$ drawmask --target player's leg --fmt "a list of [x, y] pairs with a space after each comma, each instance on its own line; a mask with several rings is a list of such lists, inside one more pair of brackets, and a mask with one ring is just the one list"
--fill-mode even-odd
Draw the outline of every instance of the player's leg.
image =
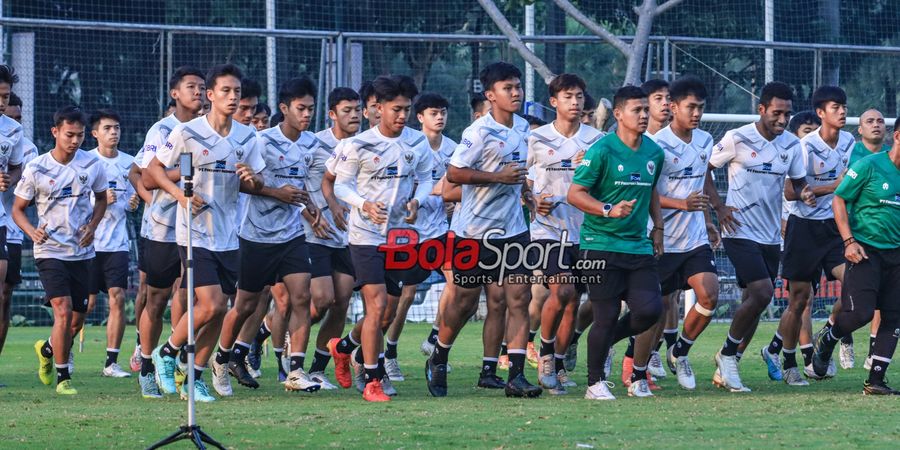
[[811, 357], [813, 352], [812, 335], [812, 317], [813, 297], [811, 292], [803, 312], [800, 334], [798, 340], [798, 347], [803, 359], [804, 371], [808, 368], [811, 370]]
[[534, 343], [536, 337], [541, 327], [542, 321], [542, 311], [545, 303], [551, 294], [548, 287], [540, 283], [531, 285], [531, 300], [528, 306], [529, 323], [528, 326], [528, 341], [526, 351], [527, 363], [534, 368], [538, 368], [539, 360], [539, 355]]
[[[261, 330], [265, 327], [269, 332], [272, 341], [273, 353], [278, 371], [278, 378], [280, 382], [286, 381], [289, 362], [285, 354], [288, 346], [287, 337], [288, 324], [291, 314], [290, 300], [286, 288], [283, 283], [277, 283], [271, 287], [270, 291], [272, 296], [274, 307], [266, 318], [261, 326]], [[260, 340], [260, 333], [257, 333], [257, 340]]]
[[450, 264], [446, 263], [441, 269], [445, 279], [445, 284], [438, 301], [438, 307], [432, 327], [427, 338], [420, 344], [420, 350], [426, 357], [431, 355], [434, 349], [442, 319], [442, 311], [456, 294], [452, 270]]
[[[777, 351], [781, 346], [784, 352], [783, 367], [783, 380], [790, 386], [804, 386], [808, 384], [800, 375], [796, 358], [796, 350], [802, 326], [802, 313], [808, 306], [812, 290], [812, 284], [806, 281], [794, 280], [788, 280], [790, 287], [788, 305], [780, 320], [778, 330], [772, 342], [760, 351], [768, 366], [771, 359], [777, 360]], [[772, 370], [770, 368], [769, 373], [770, 378], [774, 379]], [[780, 337], [784, 343], [777, 342]]]
[[118, 359], [124, 334], [126, 322], [125, 315], [125, 290], [128, 286], [128, 269], [130, 254], [126, 251], [121, 252], [103, 253], [94, 259], [95, 273], [103, 277], [103, 284], [107, 290], [109, 314], [107, 322], [107, 356], [102, 375], [116, 378], [129, 377], [132, 375], [121, 369], [118, 363]]
[[[876, 307], [881, 311], [879, 327], [874, 345], [871, 366], [868, 378], [865, 384], [864, 393], [869, 394], [885, 394], [898, 395], [900, 392], [890, 388], [886, 383], [885, 376], [888, 366], [897, 346], [898, 334], [896, 330], [900, 328], [900, 302], [896, 301], [900, 298], [900, 250], [896, 249], [887, 251], [880, 275], [882, 283], [878, 292]], [[849, 268], [847, 272], [849, 278]]]
[[[549, 295], [543, 306], [541, 320], [542, 326], [540, 331], [541, 337], [541, 343], [539, 352], [540, 362], [538, 373], [538, 381], [543, 388], [549, 389], [551, 393], [560, 394], [566, 393], [565, 386], [561, 385], [558, 376], [559, 371], [562, 371], [565, 378], [564, 354], [560, 354], [568, 345], [572, 331], [575, 309], [569, 305], [576, 303], [578, 294], [574, 285], [567, 283], [549, 283]], [[564, 278], [571, 275], [567, 273], [557, 275]], [[558, 346], [563, 345], [561, 352], [557, 350]], [[568, 310], [569, 316], [564, 315]]]
[[[73, 314], [71, 296], [50, 298], [50, 303], [54, 319], [50, 338], [45, 345], [53, 349], [49, 352], [41, 347], [40, 352], [46, 357], [52, 357], [52, 363], [56, 370], [57, 392], [62, 394], [77, 393], [70, 385], [69, 381], [71, 377], [69, 365], [69, 354], [73, 337], [72, 332], [72, 324]], [[46, 381], [42, 375], [42, 381], [49, 385], [49, 376]]]
[[[446, 371], [450, 350], [456, 338], [469, 317], [469, 312], [477, 307], [482, 288], [479, 284], [470, 284], [462, 283], [455, 288], [456, 296], [447, 303], [447, 307], [442, 310], [442, 319], [439, 325], [440, 329], [433, 352], [426, 362], [426, 379], [429, 391], [434, 397], [442, 397], [447, 395]], [[454, 276], [459, 275], [459, 271], [454, 271]]]
[[[262, 344], [265, 340], [257, 341], [258, 333], [263, 322], [269, 311], [270, 287], [266, 286], [260, 294], [260, 298], [255, 311], [244, 323], [239, 334], [242, 342], [251, 342], [250, 352], [246, 355], [245, 364], [247, 370], [253, 378], [258, 378], [262, 375], [260, 371], [261, 363]], [[245, 340], [248, 336], [250, 340]]]
[[314, 302], [317, 295], [326, 298], [331, 297], [334, 301], [321, 322], [316, 342], [315, 354], [312, 361], [309, 374], [311, 379], [321, 385], [323, 389], [337, 389], [326, 377], [324, 372], [331, 358], [331, 354], [328, 349], [328, 342], [332, 339], [342, 336], [345, 326], [348, 308], [353, 289], [354, 279], [352, 275], [335, 271], [332, 276], [315, 278], [311, 280], [311, 291]]
[[[235, 294], [234, 292], [223, 292], [223, 285], [215, 284], [195, 288], [195, 301], [194, 312], [196, 340], [196, 352], [194, 360], [194, 374], [195, 382], [193, 388], [195, 392], [195, 400], [202, 402], [209, 402], [215, 400], [202, 378], [202, 374], [205, 370], [214, 352], [227, 308], [228, 297]], [[187, 314], [184, 315], [171, 339], [180, 339], [174, 342], [184, 345], [187, 341]], [[187, 382], [182, 384], [181, 392], [182, 400], [187, 398]], [[231, 395], [231, 392], [226, 392], [219, 395]], [[181, 339], [180, 332], [184, 333], [183, 341]], [[236, 280], [236, 273], [231, 279]], [[230, 285], [234, 289], [233, 281]]]
[[141, 350], [140, 323], [147, 297], [146, 268], [146, 259], [144, 255], [145, 238], [139, 236], [137, 241], [138, 265], [138, 287], [134, 301], [134, 318], [136, 337], [136, 343], [134, 351], [130, 361], [130, 367], [133, 372], [140, 372], [141, 362]]
[[506, 333], [510, 363], [509, 373], [505, 390], [507, 396], [522, 397], [538, 397], [543, 390], [538, 386], [532, 385], [526, 378], [524, 374], [524, 366], [527, 355], [527, 345], [529, 321], [528, 307], [531, 299], [531, 286], [528, 284], [516, 283], [511, 276], [503, 286], [507, 309], [507, 320]]
[[[248, 319], [258, 311], [258, 304], [262, 303], [261, 288], [256, 284], [249, 286], [242, 282], [232, 306], [225, 315], [218, 341], [219, 348], [216, 353], [212, 364], [213, 378], [213, 386], [220, 395], [230, 395], [231, 391], [230, 381], [228, 379], [229, 372], [240, 384], [254, 389], [260, 387], [254, 378], [249, 374], [244, 366], [245, 359], [250, 350], [252, 338], [242, 341], [239, 337], [242, 327], [247, 324]], [[255, 337], [255, 331], [250, 335]], [[255, 328], [259, 328], [258, 324]]]
[[289, 295], [291, 306], [291, 316], [289, 322], [291, 348], [288, 378], [285, 383], [285, 389], [289, 391], [297, 391], [314, 392], [320, 389], [321, 385], [310, 379], [303, 369], [309, 337], [311, 320], [310, 319], [310, 281], [309, 266], [307, 265], [304, 272], [295, 272], [284, 276], [283, 281]]
[[[496, 284], [492, 283], [484, 286], [486, 313], [482, 332], [483, 354], [479, 378], [476, 385], [481, 388], [490, 389], [505, 389], [506, 383], [501, 377], [497, 376], [497, 369], [499, 368], [501, 347], [505, 341], [507, 307], [504, 296], [503, 288]], [[468, 317], [473, 316], [479, 308], [478, 301], [469, 305], [469, 309], [463, 312]]]
[[404, 381], [404, 377], [397, 361], [398, 353], [398, 345], [399, 339], [406, 321], [408, 312], [412, 305], [417, 292], [417, 285], [403, 285], [396, 312], [394, 319], [388, 328], [385, 338], [386, 347], [385, 352], [385, 367], [387, 374], [391, 381]]
[[576, 317], [576, 323], [571, 342], [566, 352], [565, 369], [570, 372], [574, 371], [577, 365], [577, 350], [579, 341], [581, 337], [593, 322], [592, 302], [588, 300], [582, 302], [578, 307]]
[[[588, 297], [591, 304], [590, 310], [592, 314], [592, 326], [587, 334], [588, 344], [587, 351], [588, 387], [585, 394], [585, 399], [596, 400], [614, 400], [615, 398], [609, 390], [611, 383], [607, 384], [607, 374], [604, 367], [608, 354], [613, 343], [613, 335], [621, 308], [620, 296], [625, 290], [625, 272], [610, 264], [602, 274], [602, 283], [592, 282], [588, 284]], [[601, 260], [608, 257], [611, 253], [588, 250], [583, 250], [579, 253], [582, 259]], [[585, 271], [585, 275], [591, 279], [600, 275], [599, 271]]]
[[366, 313], [362, 321], [361, 337], [361, 343], [360, 347], [363, 361], [363, 378], [365, 382], [363, 397], [368, 401], [382, 402], [391, 400], [383, 391], [379, 369], [379, 359], [383, 353], [383, 332], [384, 322], [389, 313], [389, 302], [386, 284], [366, 284], [361, 289], [366, 307]]
[[709, 324], [717, 306], [719, 286], [718, 276], [715, 272], [707, 271], [702, 271], [689, 276], [687, 280], [688, 284], [695, 293], [696, 301], [685, 317], [682, 332], [675, 344], [668, 353], [670, 363], [676, 367], [676, 373], [680, 385], [686, 389], [694, 389], [696, 385], [694, 374], [688, 358], [688, 354], [696, 340]]
[[870, 326], [869, 343], [867, 357], [863, 367], [867, 370], [871, 370], [871, 358], [874, 346], [875, 339], [881, 322], [881, 315], [880, 310], [876, 309], [871, 322]]

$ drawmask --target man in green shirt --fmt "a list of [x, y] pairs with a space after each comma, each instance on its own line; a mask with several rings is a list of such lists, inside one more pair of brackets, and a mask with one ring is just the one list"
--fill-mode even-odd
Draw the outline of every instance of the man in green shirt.
[[824, 329], [817, 334], [812, 366], [817, 375], [825, 375], [835, 346], [839, 339], [871, 321], [875, 309], [881, 310], [881, 321], [875, 340], [869, 377], [864, 386], [864, 395], [900, 395], [900, 391], [887, 387], [884, 377], [898, 341], [896, 329], [900, 329], [900, 130], [894, 129], [892, 150], [861, 159], [851, 166], [835, 193], [833, 206], [836, 223], [844, 243], [844, 254], [850, 265], [846, 270], [842, 292], [843, 307], [830, 330]]
[[870, 108], [861, 115], [858, 130], [860, 137], [853, 148], [849, 160], [849, 165], [851, 166], [860, 159], [875, 153], [890, 151], [891, 147], [890, 143], [885, 144], [886, 136], [886, 132], [885, 119], [881, 112], [874, 108]]
[[[580, 266], [587, 279], [594, 320], [588, 339], [588, 389], [584, 398], [598, 400], [614, 400], [605, 381], [604, 365], [610, 346], [619, 340], [642, 333], [656, 324], [663, 311], [656, 257], [662, 253], [663, 226], [658, 195], [655, 188], [664, 159], [664, 153], [658, 145], [644, 136], [649, 118], [648, 96], [637, 86], [624, 86], [615, 93], [613, 111], [618, 123], [616, 132], [608, 135], [590, 147], [576, 172], [567, 197], [568, 203], [585, 213], [580, 240]], [[628, 396], [645, 397], [652, 396], [646, 379], [647, 357], [635, 361]], [[616, 325], [620, 309], [620, 300], [627, 301], [631, 319]], [[653, 221], [653, 230], [648, 238], [647, 225], [650, 216]]]

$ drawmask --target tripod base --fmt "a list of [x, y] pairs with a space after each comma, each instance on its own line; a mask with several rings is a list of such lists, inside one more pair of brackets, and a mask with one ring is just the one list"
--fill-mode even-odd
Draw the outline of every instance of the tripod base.
[[205, 444], [218, 449], [225, 450], [225, 447], [203, 431], [202, 431], [198, 425], [182, 425], [178, 431], [156, 443], [151, 445], [148, 450], [160, 448], [181, 440], [189, 440], [194, 444], [196, 448], [203, 450], [207, 448]]

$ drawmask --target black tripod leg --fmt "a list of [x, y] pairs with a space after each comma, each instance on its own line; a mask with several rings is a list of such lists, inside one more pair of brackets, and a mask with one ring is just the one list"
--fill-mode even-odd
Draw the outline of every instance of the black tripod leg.
[[218, 442], [209, 435], [204, 432], [198, 427], [196, 431], [202, 441], [218, 449], [222, 450], [226, 450], [224, 446]]
[[157, 449], [168, 445], [183, 439], [188, 439], [191, 435], [190, 429], [186, 426], [182, 426], [178, 431], [155, 443], [148, 448], [148, 450]]

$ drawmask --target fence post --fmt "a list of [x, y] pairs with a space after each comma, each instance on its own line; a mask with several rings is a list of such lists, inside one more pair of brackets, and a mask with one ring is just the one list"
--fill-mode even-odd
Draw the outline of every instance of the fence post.
[[161, 117], [165, 110], [167, 102], [166, 97], [166, 78], [165, 74], [166, 68], [165, 55], [166, 33], [161, 31], [159, 35], [159, 108], [158, 115]]
[[[266, 64], [267, 96], [267, 102], [272, 112], [277, 110], [277, 73], [277, 63], [276, 56], [277, 44], [275, 36], [266, 36]], [[275, 0], [266, 0], [266, 30], [274, 30], [276, 23], [276, 11]]]
[[336, 63], [336, 73], [335, 86], [340, 86], [344, 85], [344, 37], [342, 33], [337, 36], [336, 53], [335, 57]]

